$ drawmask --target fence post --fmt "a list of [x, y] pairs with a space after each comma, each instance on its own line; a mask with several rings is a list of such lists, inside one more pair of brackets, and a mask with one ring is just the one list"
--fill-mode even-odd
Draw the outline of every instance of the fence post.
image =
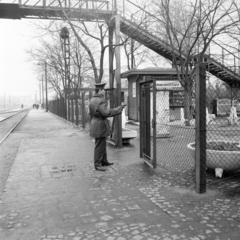
[[65, 95], [63, 99], [62, 97], [62, 104], [61, 105], [63, 106], [61, 106], [65, 120], [67, 118], [66, 115], [67, 117], [66, 112], [67, 112], [66, 109], [67, 109], [66, 106], [66, 100]]
[[74, 124], [74, 119], [75, 121], [74, 116], [74, 111], [75, 113], [74, 109], [75, 111], [74, 106], [74, 102], [72, 97], [71, 100], [71, 120]]
[[206, 67], [204, 63], [203, 64], [200, 58], [198, 59], [200, 59], [196, 67], [196, 121], [195, 138], [196, 136], [195, 147], [195, 156], [196, 188], [196, 192], [198, 193], [202, 193], [206, 192]]
[[67, 119], [66, 118], [66, 102], [64, 101], [66, 101], [64, 97], [63, 97], [61, 102], [61, 106], [63, 114], [63, 118]]
[[224, 66], [224, 56], [225, 58], [224, 53], [224, 49], [222, 47], [222, 63]]
[[57, 115], [60, 116], [59, 111], [59, 97], [57, 95]]
[[71, 111], [70, 113], [71, 109], [70, 95], [70, 93], [67, 98], [67, 109], [68, 107], [67, 114], [68, 112], [67, 116], [67, 120], [70, 121], [71, 121]]
[[237, 69], [236, 66], [236, 57], [234, 55], [234, 72], [236, 73], [237, 72], [236, 69]]
[[81, 103], [82, 109], [82, 127], [85, 128], [85, 118], [86, 120], [85, 115], [85, 93], [83, 90], [81, 95], [82, 101], [82, 105]]
[[75, 96], [75, 116], [76, 122], [75, 122], [77, 126], [79, 123], [79, 109], [78, 96], [77, 92], [78, 93], [77, 91], [79, 90], [75, 90], [74, 94]]

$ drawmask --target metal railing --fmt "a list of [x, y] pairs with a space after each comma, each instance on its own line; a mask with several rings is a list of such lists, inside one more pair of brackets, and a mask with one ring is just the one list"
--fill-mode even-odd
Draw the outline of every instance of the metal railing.
[[[163, 42], [166, 46], [171, 48], [168, 37], [165, 33], [164, 29], [162, 29], [160, 24], [161, 20], [158, 16], [152, 14], [153, 10], [153, 4], [149, 4], [145, 6], [141, 5], [141, 6], [134, 2], [130, 0], [123, 0], [118, 2], [117, 9], [119, 14], [124, 18], [131, 21], [139, 26], [152, 35], [155, 36]], [[234, 54], [229, 50], [221, 45], [217, 42], [213, 40], [210, 45], [205, 55], [209, 57], [219, 63], [233, 72], [240, 75], [240, 58]], [[177, 47], [174, 52], [178, 51]]]
[[107, 0], [58, 0], [1, 0], [0, 3], [18, 4], [21, 6], [28, 7], [32, 7], [51, 8], [61, 8], [61, 4], [64, 8], [79, 9], [89, 9], [108, 10], [112, 10], [111, 7], [115, 5], [111, 3]]
[[[159, 28], [159, 24], [160, 19], [156, 16], [152, 14], [151, 13], [153, 5], [149, 4], [145, 6], [141, 6], [129, 0], [123, 0], [118, 2], [117, 9], [118, 13], [123, 17], [135, 23], [140, 26], [153, 35], [159, 37], [159, 34], [161, 34], [164, 32]], [[168, 40], [166, 39], [165, 39], [161, 37], [162, 40]]]
[[210, 57], [226, 67], [233, 72], [237, 74], [240, 74], [240, 58], [234, 54], [229, 50], [226, 48], [222, 46], [217, 42], [216, 41], [212, 41], [208, 50], [208, 54]]

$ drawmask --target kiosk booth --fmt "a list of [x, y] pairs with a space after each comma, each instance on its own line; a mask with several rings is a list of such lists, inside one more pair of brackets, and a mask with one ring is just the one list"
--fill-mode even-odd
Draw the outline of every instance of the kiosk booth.
[[183, 117], [183, 89], [180, 84], [177, 73], [175, 69], [157, 68], [146, 68], [148, 69], [136, 70], [131, 70], [121, 74], [121, 78], [128, 78], [128, 114], [129, 118], [140, 122], [140, 157], [144, 158], [145, 162], [155, 169], [156, 166], [156, 139], [169, 137], [170, 135], [169, 127], [171, 123], [177, 121], [180, 123]]

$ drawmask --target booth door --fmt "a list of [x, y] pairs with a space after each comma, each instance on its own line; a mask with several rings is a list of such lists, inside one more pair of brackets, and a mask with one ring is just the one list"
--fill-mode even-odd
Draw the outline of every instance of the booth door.
[[150, 82], [141, 83], [140, 86], [140, 140], [140, 157], [144, 159], [145, 163], [149, 165], [154, 168], [156, 167], [156, 91], [155, 82], [154, 81]]

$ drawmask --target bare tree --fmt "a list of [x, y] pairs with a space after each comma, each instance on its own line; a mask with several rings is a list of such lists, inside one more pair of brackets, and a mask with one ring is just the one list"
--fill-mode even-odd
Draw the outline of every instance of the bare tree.
[[32, 59], [36, 62], [39, 67], [38, 66], [38, 70], [42, 75], [46, 74], [44, 72], [44, 64], [47, 63], [48, 75], [48, 81], [51, 88], [55, 91], [57, 95], [62, 96], [64, 85], [64, 66], [62, 61], [61, 50], [60, 46], [54, 45], [44, 41], [41, 43], [41, 47], [30, 52]]
[[[64, 89], [70, 87], [74, 91], [82, 87], [83, 80], [83, 76], [88, 74], [92, 71], [88, 60], [86, 57], [86, 53], [83, 49], [79, 47], [79, 44], [75, 37], [70, 37], [70, 70], [69, 83], [66, 83], [65, 79], [65, 75], [64, 54], [59, 35], [60, 30], [59, 26], [55, 26], [51, 25], [51, 27], [48, 26], [43, 29], [46, 32], [50, 33], [48, 39], [41, 42], [40, 47], [30, 52], [31, 57], [38, 63], [42, 65], [46, 62], [48, 70], [48, 81], [50, 86], [56, 93], [60, 97], [64, 97]], [[42, 66], [38, 71], [43, 72]], [[56, 28], [58, 30], [52, 30]], [[69, 84], [69, 86], [66, 85]]]
[[[101, 82], [103, 77], [104, 71], [104, 58], [105, 52], [108, 46], [109, 45], [105, 43], [106, 41], [107, 34], [108, 30], [105, 24], [102, 23], [97, 21], [95, 26], [94, 31], [91, 31], [89, 27], [85, 22], [80, 20], [77, 22], [73, 23], [69, 17], [68, 18], [68, 13], [62, 8], [63, 10], [62, 11], [65, 18], [76, 38], [81, 45], [85, 50], [87, 52], [89, 60], [91, 64], [95, 80], [95, 82]], [[93, 39], [98, 43], [100, 47], [94, 48], [92, 44], [88, 45], [89, 41], [88, 37], [88, 41], [84, 40], [84, 35], [89, 37]], [[98, 65], [96, 60], [97, 56], [100, 60]], [[97, 50], [95, 49], [100, 49], [100, 53], [96, 54]], [[60, 0], [58, 4], [62, 7], [62, 4]], [[96, 30], [96, 26], [97, 28], [99, 30]]]
[[229, 1], [219, 0], [195, 0], [189, 1], [185, 0], [181, 1], [173, 0], [163, 0], [154, 2], [158, 11], [154, 14], [158, 15], [159, 29], [164, 30], [164, 34], [167, 36], [168, 44], [172, 50], [172, 54], [173, 58], [172, 61], [178, 72], [179, 80], [185, 91], [184, 110], [186, 122], [186, 126], [190, 124], [190, 120], [192, 115], [190, 110], [192, 103], [192, 99], [191, 92], [192, 94], [194, 68], [193, 59], [197, 56], [202, 60], [211, 42], [219, 36], [227, 32], [239, 22], [233, 17], [236, 13], [236, 8], [233, 0]]
[[229, 29], [228, 33], [228, 37], [230, 37], [229, 41], [221, 41], [221, 44], [227, 48], [235, 55], [235, 59], [236, 69], [239, 74], [240, 72], [240, 2], [239, 0], [235, 0], [234, 3], [234, 5], [237, 11], [237, 13], [234, 17], [238, 20], [238, 24], [236, 24], [233, 28]]
[[125, 60], [126, 65], [128, 70], [135, 68], [136, 68], [146, 61], [147, 58], [148, 60], [149, 49], [143, 47], [142, 44], [138, 43], [138, 42], [128, 38], [127, 36], [123, 35], [122, 36], [122, 42], [126, 42], [125, 43], [123, 46], [124, 53], [126, 57]]

